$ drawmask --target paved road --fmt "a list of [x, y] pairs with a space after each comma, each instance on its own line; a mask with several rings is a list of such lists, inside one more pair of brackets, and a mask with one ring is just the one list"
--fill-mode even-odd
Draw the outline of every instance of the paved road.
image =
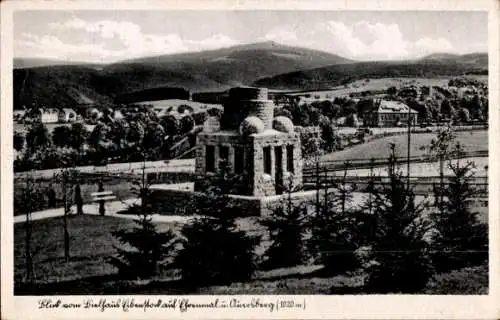
[[[130, 205], [134, 203], [140, 203], [140, 199], [129, 199], [122, 201], [114, 201], [106, 203], [106, 216], [109, 216], [127, 219], [134, 219], [138, 216], [117, 213], [124, 211]], [[32, 213], [32, 220], [40, 220], [50, 218], [63, 216], [64, 212], [63, 208], [55, 208]], [[173, 222], [178, 222], [185, 223], [194, 217], [165, 215], [156, 215], [152, 215], [153, 222], [164, 222], [168, 223]], [[93, 215], [99, 215], [98, 203], [84, 205], [83, 208], [84, 214]], [[23, 223], [26, 219], [26, 215], [19, 215], [14, 217], [14, 223]], [[76, 212], [76, 207], [72, 206], [72, 212]]]

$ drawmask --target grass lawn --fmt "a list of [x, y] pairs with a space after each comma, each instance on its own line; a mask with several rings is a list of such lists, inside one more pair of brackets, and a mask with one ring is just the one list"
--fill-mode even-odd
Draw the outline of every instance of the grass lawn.
[[[348, 148], [348, 149], [327, 154], [321, 157], [321, 160], [338, 161], [343, 161], [355, 159], [359, 159], [368, 160], [372, 158], [384, 158], [388, 157], [389, 149], [389, 143], [395, 143], [400, 157], [405, 157], [407, 154], [407, 135], [398, 135], [374, 140], [369, 142]], [[488, 150], [488, 132], [484, 129], [483, 131], [457, 132], [457, 139], [462, 145], [466, 152]], [[425, 151], [419, 149], [423, 146], [427, 146], [432, 139], [436, 137], [436, 133], [422, 133], [420, 134], [412, 134], [411, 139], [411, 147], [410, 151], [412, 156], [420, 156], [425, 155]]]
[[[63, 217], [45, 219], [33, 222], [32, 244], [35, 276], [37, 281], [46, 282], [69, 280], [80, 278], [110, 274], [116, 272], [112, 266], [106, 263], [105, 259], [115, 253], [113, 246], [119, 244], [114, 238], [111, 233], [116, 230], [133, 227], [134, 222], [130, 220], [103, 216], [70, 216], [69, 221], [70, 247], [71, 261], [65, 263], [64, 259]], [[14, 275], [15, 281], [22, 281], [25, 271], [24, 252], [25, 248], [23, 223], [14, 225]], [[171, 224], [158, 224], [160, 230], [175, 227]]]
[[[52, 218], [34, 222], [33, 245], [36, 252], [34, 256], [34, 266], [37, 285], [33, 287], [18, 287], [15, 294], [202, 294], [362, 294], [362, 284], [365, 276], [361, 271], [334, 276], [328, 275], [321, 271], [321, 266], [309, 265], [263, 271], [257, 271], [252, 282], [236, 283], [226, 286], [214, 286], [198, 288], [187, 288], [181, 283], [176, 270], [165, 270], [158, 276], [150, 280], [124, 281], [115, 279], [116, 270], [106, 262], [106, 258], [115, 254], [114, 245], [120, 244], [111, 236], [112, 231], [124, 228], [130, 228], [134, 225], [133, 221], [111, 217], [91, 216], [72, 216], [69, 221], [69, 230], [71, 237], [71, 261], [65, 263], [63, 255], [63, 218]], [[454, 271], [446, 274], [436, 275], [429, 283], [425, 293], [433, 294], [444, 293], [482, 294], [487, 292], [488, 282], [488, 271], [486, 265]], [[14, 228], [14, 268], [15, 284], [20, 285], [23, 280], [25, 270], [24, 251], [24, 233], [23, 224], [16, 224]], [[244, 218], [238, 220], [239, 228], [251, 234], [262, 236], [262, 242], [256, 251], [261, 256], [269, 245], [267, 233], [259, 223], [257, 218]], [[158, 228], [162, 231], [171, 229], [178, 233], [182, 225], [178, 223], [159, 223]]]

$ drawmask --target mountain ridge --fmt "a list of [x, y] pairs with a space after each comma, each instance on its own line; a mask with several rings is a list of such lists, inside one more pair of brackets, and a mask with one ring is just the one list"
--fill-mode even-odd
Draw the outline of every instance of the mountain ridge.
[[[275, 42], [260, 42], [204, 51], [130, 59], [110, 64], [90, 64], [82, 63], [60, 64], [49, 59], [48, 63], [56, 63], [56, 65], [21, 68], [14, 68], [14, 107], [31, 106], [34, 102], [38, 105], [69, 107], [86, 102], [75, 98], [81, 96], [89, 97], [96, 104], [108, 104], [120, 97], [130, 93], [153, 89], [156, 93], [169, 88], [184, 88], [192, 92], [223, 91], [235, 86], [248, 85], [266, 86], [270, 88], [301, 89], [313, 88], [329, 82], [334, 83], [345, 81], [370, 74], [378, 76], [389, 74], [403, 75], [426, 74], [459, 74], [463, 71], [468, 72], [476, 66], [487, 67], [487, 54], [468, 54], [457, 58], [437, 56], [411, 61], [377, 61], [371, 62], [355, 61], [330, 53], [305, 48], [281, 45]], [[290, 74], [293, 80], [285, 80]], [[392, 67], [398, 72], [391, 72]], [[419, 68], [425, 70], [419, 73]]]

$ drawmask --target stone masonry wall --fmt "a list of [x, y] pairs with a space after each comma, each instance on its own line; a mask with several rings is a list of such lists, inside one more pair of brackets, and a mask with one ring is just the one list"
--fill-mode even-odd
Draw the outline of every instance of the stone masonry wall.
[[[253, 180], [254, 190], [253, 195], [258, 196], [266, 196], [276, 194], [276, 162], [274, 148], [278, 147], [282, 147], [282, 162], [281, 167], [284, 173], [287, 169], [287, 152], [286, 145], [293, 145], [293, 164], [294, 168], [293, 181], [293, 188], [301, 184], [302, 184], [302, 166], [300, 142], [299, 134], [293, 133], [291, 134], [284, 134], [268, 136], [253, 137], [254, 159], [254, 165], [255, 163]], [[268, 146], [271, 147], [271, 174], [264, 174], [263, 148]], [[286, 177], [284, 176], [283, 182], [286, 183]]]
[[[156, 207], [158, 213], [162, 215], [191, 215], [192, 211], [189, 209], [196, 205], [201, 193], [191, 191], [181, 190], [155, 190], [153, 189], [151, 193], [152, 200]], [[284, 194], [279, 196], [273, 196], [264, 198], [254, 197], [249, 197], [234, 195], [230, 195], [231, 201], [239, 207], [242, 208], [241, 212], [243, 216], [269, 216], [279, 205], [284, 205], [288, 198], [288, 194]], [[313, 205], [316, 195], [315, 191], [300, 192], [292, 193], [291, 199], [294, 206], [301, 204], [308, 204]], [[323, 197], [320, 192], [320, 199]]]

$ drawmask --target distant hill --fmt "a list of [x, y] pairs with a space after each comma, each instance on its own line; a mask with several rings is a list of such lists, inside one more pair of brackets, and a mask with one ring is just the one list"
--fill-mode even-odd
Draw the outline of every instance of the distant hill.
[[421, 61], [435, 61], [448, 62], [452, 61], [458, 63], [462, 63], [471, 64], [483, 67], [487, 67], [488, 63], [488, 53], [473, 53], [460, 55], [456, 54], [442, 53], [436, 53], [434, 54], [428, 55], [418, 60]]
[[[156, 93], [163, 91], [169, 96], [168, 87], [184, 88], [193, 92], [225, 90], [234, 86], [249, 85], [261, 77], [270, 76], [293, 71], [351, 62], [352, 61], [336, 55], [314, 50], [286, 46], [271, 42], [262, 42], [214, 50], [150, 57], [123, 61], [107, 65], [97, 65], [72, 63], [68, 65], [60, 61], [29, 59], [16, 59], [15, 63], [19, 68], [14, 68], [15, 106], [30, 105], [34, 102], [55, 106], [70, 106], [75, 103], [74, 98], [79, 96], [78, 92], [96, 103], [108, 103], [118, 97], [123, 97], [129, 94], [152, 89]], [[154, 98], [161, 99], [161, 95]]]
[[310, 49], [282, 45], [274, 42], [262, 42], [212, 50], [132, 59], [105, 65], [37, 59], [15, 59], [14, 63], [17, 67], [13, 70], [14, 84], [14, 108], [20, 108], [34, 104], [50, 107], [67, 107], [97, 105], [107, 105], [117, 101], [159, 100], [171, 98], [177, 89], [186, 89], [192, 93], [212, 91], [219, 92], [235, 86], [246, 85], [254, 85], [268, 87], [272, 89], [300, 89], [323, 88], [353, 81], [363, 77], [388, 77], [458, 75], [469, 72], [487, 72], [487, 54], [473, 54], [458, 56], [433, 55], [412, 61], [382, 62], [356, 62], [337, 55]]
[[241, 85], [247, 85], [262, 77], [275, 75], [288, 72], [351, 62], [352, 61], [342, 57], [320, 51], [282, 45], [274, 42], [263, 42], [236, 46], [214, 50], [150, 57], [124, 61], [107, 66], [105, 70], [131, 80], [131, 87], [137, 81], [141, 82], [146, 88], [170, 86], [184, 87], [192, 91], [198, 91], [219, 90]]
[[422, 77], [451, 76], [458, 76], [466, 74], [487, 74], [488, 70], [488, 58], [486, 54], [472, 54], [459, 56], [445, 55], [433, 55], [418, 60], [396, 61], [362, 62], [336, 65], [282, 74], [270, 77], [262, 78], [254, 82], [254, 86], [261, 86], [273, 89], [291, 90], [298, 89], [324, 89], [348, 83], [357, 80], [365, 78]]
[[82, 106], [88, 105], [99, 104], [103, 105], [110, 104], [113, 100], [109, 93], [111, 88], [120, 86], [114, 79], [108, 81], [101, 71], [91, 68], [79, 66], [48, 66], [46, 67], [26, 68], [13, 70], [14, 108], [19, 110], [23, 106], [29, 107], [33, 105], [56, 108]]
[[67, 65], [76, 66], [85, 66], [95, 68], [99, 68], [103, 65], [93, 63], [79, 62], [75, 61], [57, 60], [38, 58], [13, 58], [13, 69], [32, 68], [52, 66], [62, 66], [60, 65], [69, 66]]

